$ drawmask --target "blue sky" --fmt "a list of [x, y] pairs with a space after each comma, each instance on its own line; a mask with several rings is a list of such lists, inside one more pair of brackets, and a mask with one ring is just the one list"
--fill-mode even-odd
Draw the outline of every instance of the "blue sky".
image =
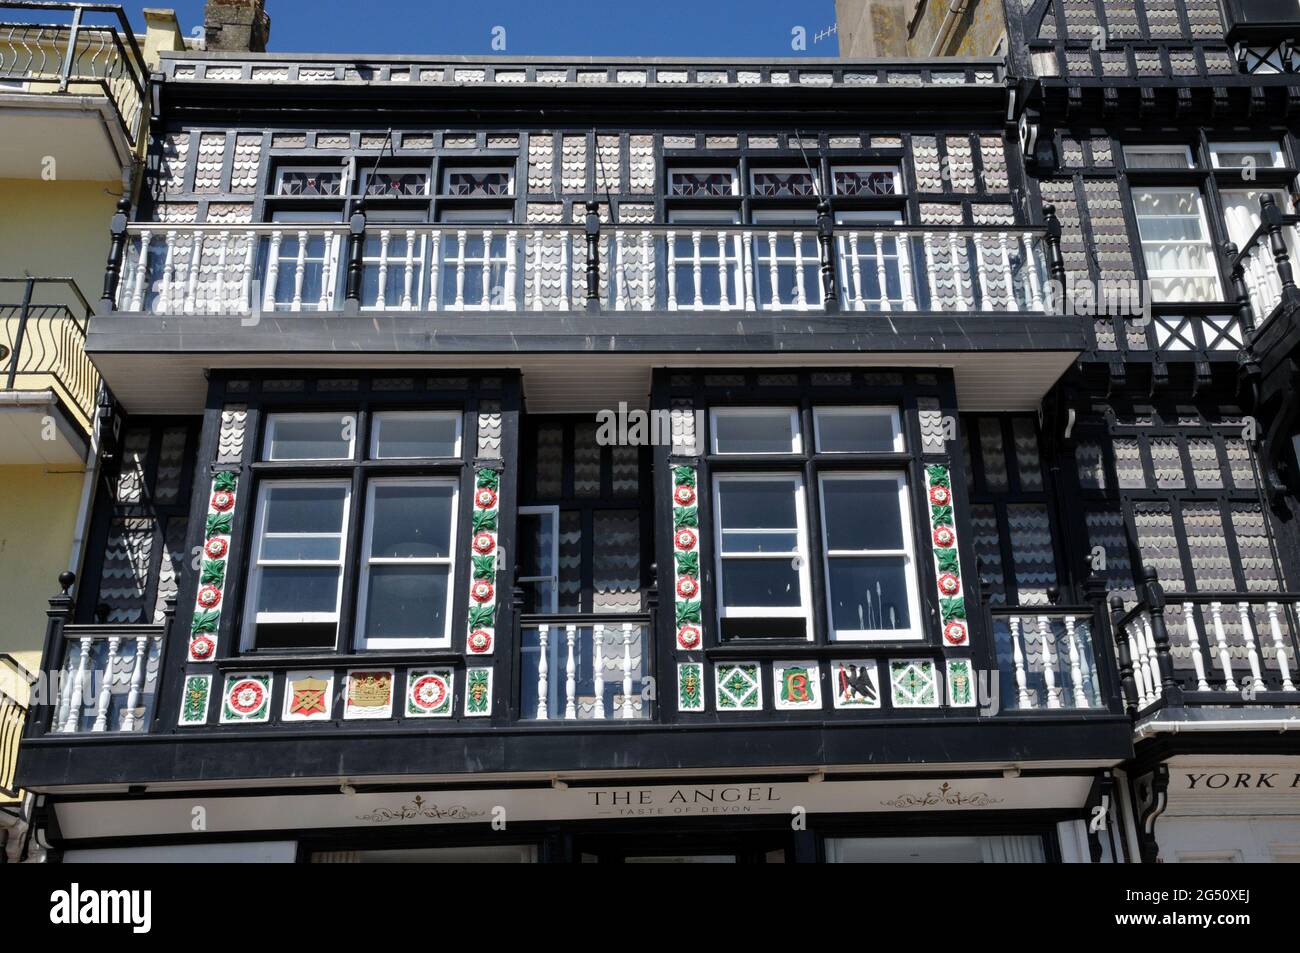
[[[268, 0], [267, 8], [272, 18], [270, 50], [282, 52], [355, 52], [359, 53], [492, 54], [493, 29], [504, 28], [505, 55], [835, 56], [838, 50], [834, 34], [815, 39], [835, 23], [834, 0], [553, 0]], [[186, 33], [202, 24], [203, 0], [149, 0], [123, 4], [138, 29], [143, 22], [140, 12], [145, 7], [174, 7]], [[792, 50], [792, 29], [802, 26], [806, 32], [806, 51]]]

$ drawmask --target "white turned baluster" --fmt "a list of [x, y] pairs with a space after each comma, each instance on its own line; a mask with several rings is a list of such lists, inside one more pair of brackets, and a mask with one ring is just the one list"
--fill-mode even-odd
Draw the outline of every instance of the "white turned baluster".
[[243, 263], [238, 305], [240, 310], [253, 308], [252, 287], [257, 242], [255, 233], [250, 230], [245, 233], [244, 263]]
[[[976, 261], [976, 274], [975, 281], [978, 285], [980, 310], [988, 311], [995, 310], [990, 303], [990, 296], [988, 290], [989, 275], [983, 247], [982, 236], [974, 235], [968, 240], [974, 245]], [[973, 309], [976, 305], [975, 294], [975, 286], [973, 283], [972, 288], [971, 305]]]
[[175, 230], [169, 230], [166, 234], [164, 259], [161, 283], [156, 309], [164, 313], [174, 310], [172, 301], [175, 263], [175, 248], [177, 234]]
[[430, 262], [428, 271], [429, 279], [429, 306], [431, 310], [441, 310], [442, 304], [440, 297], [441, 290], [442, 246], [442, 232], [434, 229], [430, 234]]
[[1076, 618], [1072, 615], [1065, 615], [1064, 620], [1066, 634], [1070, 675], [1074, 704], [1076, 708], [1090, 708], [1087, 697], [1083, 689], [1083, 678], [1082, 659], [1077, 640], [1076, 627]]
[[755, 310], [754, 284], [754, 263], [753, 232], [748, 230], [743, 233], [743, 268], [744, 300], [743, 305], [746, 310]]
[[1248, 663], [1251, 670], [1253, 688], [1255, 692], [1260, 692], [1265, 690], [1260, 661], [1258, 653], [1250, 604], [1246, 602], [1239, 602], [1237, 607], [1242, 634], [1242, 640], [1247, 653]]
[[1009, 237], [1005, 231], [999, 233], [999, 242], [1001, 265], [1006, 293], [1008, 311], [1019, 311], [1019, 304], [1015, 294], [1014, 285], [1014, 279], [1010, 260]]
[[926, 272], [931, 301], [931, 310], [937, 311], [945, 310], [940, 299], [937, 284], [935, 263], [936, 249], [934, 242], [934, 233], [926, 232], [923, 237], [923, 247]]
[[224, 230], [219, 233], [218, 266], [215, 294], [216, 303], [215, 308], [215, 313], [226, 313], [226, 282], [228, 262], [229, 239], [230, 233]]
[[652, 310], [654, 305], [653, 300], [652, 285], [653, 281], [652, 254], [653, 240], [649, 230], [641, 230], [641, 269], [642, 273], [641, 292], [641, 309], [647, 311]]
[[317, 304], [318, 310], [329, 310], [333, 305], [335, 273], [334, 269], [338, 256], [338, 247], [339, 235], [328, 233], [322, 236], [322, 247], [323, 259], [321, 269], [321, 287], [320, 296]]
[[1142, 620], [1138, 618], [1130, 628], [1130, 636], [1134, 669], [1134, 674], [1139, 696], [1139, 707], [1144, 707], [1155, 700], [1155, 695], [1152, 682], [1152, 673], [1149, 665]]
[[66, 721], [63, 727], [63, 732], [74, 732], [79, 729], [82, 710], [86, 676], [91, 659], [92, 641], [89, 637], [83, 637], [80, 641], [80, 655], [70, 694], [70, 704], [68, 709]]
[[133, 284], [128, 305], [130, 311], [138, 312], [143, 308], [148, 272], [148, 265], [152, 232], [145, 229], [140, 235], [139, 255], [134, 273]]
[[913, 275], [911, 261], [911, 246], [910, 237], [904, 234], [894, 236], [900, 275], [900, 288], [902, 300], [903, 310], [908, 311], [916, 311], [916, 304], [913, 287]]
[[778, 234], [771, 230], [768, 234], [768, 258], [771, 306], [772, 310], [781, 310], [784, 306], [780, 296], [779, 285], [778, 244]]
[[549, 716], [548, 710], [549, 674], [549, 625], [539, 625], [539, 652], [537, 690], [538, 698], [536, 714], [536, 718], [540, 720], [547, 720]]
[[453, 306], [454, 310], [464, 310], [465, 263], [467, 240], [467, 231], [458, 229], [457, 234], [456, 274], [455, 281], [455, 294]]
[[194, 313], [197, 305], [197, 291], [203, 251], [203, 231], [195, 229], [192, 237], [184, 306], [185, 313]]
[[489, 311], [493, 306], [491, 281], [492, 267], [492, 230], [486, 229], [482, 232], [483, 248], [483, 258], [481, 282], [482, 308]]
[[623, 623], [623, 696], [621, 708], [622, 718], [627, 719], [634, 718], [634, 707], [632, 697], [633, 686], [631, 649], [633, 628], [631, 623]]
[[294, 276], [294, 288], [291, 303], [291, 310], [296, 312], [301, 310], [303, 299], [303, 294], [305, 279], [306, 256], [308, 244], [308, 233], [300, 230], [297, 234], [298, 247], [294, 265], [295, 269]]
[[956, 296], [955, 306], [956, 310], [964, 311], [973, 309], [973, 303], [966, 295], [964, 278], [969, 278], [968, 268], [964, 267], [964, 262], [961, 254], [960, 243], [965, 239], [955, 231], [948, 233], [948, 242], [954, 280], [954, 292]]
[[840, 236], [839, 241], [841, 258], [847, 257], [849, 265], [849, 277], [851, 281], [851, 298], [853, 305], [853, 310], [861, 311], [865, 310], [865, 298], [862, 282], [862, 274], [858, 233], [854, 231], [848, 234], [847, 239], [848, 247], [846, 253], [844, 249], [845, 236]]
[[120, 637], [113, 637], [108, 640], [108, 647], [103, 676], [97, 701], [95, 720], [92, 727], [92, 732], [102, 732], [107, 731], [108, 711], [111, 700], [113, 677], [121, 642]]
[[719, 258], [718, 262], [719, 282], [719, 308], [725, 310], [730, 309], [728, 273], [729, 264], [727, 250], [727, 231], [719, 231], [718, 240]]
[[1018, 708], [1027, 709], [1032, 707], [1028, 690], [1028, 686], [1025, 655], [1021, 642], [1021, 621], [1020, 617], [1013, 616], [1009, 618], [1009, 623], [1018, 699]]
[[1268, 602], [1267, 610], [1274, 651], [1277, 659], [1282, 679], [1282, 690], [1288, 692], [1295, 691], [1280, 623], [1280, 605], [1276, 602]]
[[1043, 311], [1043, 303], [1038, 276], [1036, 251], [1037, 243], [1031, 233], [1024, 233], [1023, 237], [1024, 249], [1024, 263], [1029, 289], [1029, 301], [1031, 310], [1039, 312]]
[[793, 243], [795, 262], [795, 307], [800, 310], [806, 309], [808, 303], [806, 293], [803, 264], [802, 232], [794, 232], [793, 237]]
[[576, 626], [571, 624], [566, 627], [567, 654], [566, 665], [566, 698], [565, 719], [573, 719], [577, 718], [576, 701], [576, 679], [575, 658]]
[[694, 308], [698, 310], [703, 308], [702, 285], [702, 263], [701, 256], [702, 232], [696, 229], [692, 234], [692, 249], [693, 253], [692, 268], [694, 287]]
[[1143, 617], [1143, 625], [1145, 646], [1147, 655], [1147, 662], [1153, 699], [1161, 697], [1163, 693], [1163, 681], [1160, 671], [1149, 614]]
[[416, 234], [414, 230], [408, 230], [405, 237], [406, 241], [406, 253], [404, 261], [403, 284], [403, 292], [401, 306], [403, 310], [411, 310], [413, 306], [413, 294], [415, 274], [415, 260]]
[[1185, 625], [1188, 635], [1188, 639], [1197, 681], [1197, 687], [1199, 691], [1210, 691], [1206, 676], [1205, 663], [1202, 654], [1199, 633], [1194, 604], [1186, 601], [1183, 605]]
[[388, 272], [388, 257], [391, 240], [391, 232], [387, 229], [383, 229], [380, 234], [380, 242], [377, 287], [377, 293], [375, 307], [382, 310], [386, 305], [386, 288]]
[[615, 251], [615, 273], [614, 277], [615, 287], [615, 301], [614, 306], [616, 311], [626, 310], [625, 297], [627, 293], [624, 275], [624, 232], [620, 229], [614, 233]]
[[131, 731], [135, 729], [137, 716], [137, 710], [140, 706], [148, 649], [148, 636], [139, 636], [135, 641], [135, 654], [130, 683], [130, 688], [126, 705], [122, 715], [121, 731]]
[[517, 273], [516, 250], [518, 234], [517, 230], [512, 229], [507, 231], [506, 240], [506, 254], [504, 306], [506, 310], [512, 311], [516, 309], [516, 290], [515, 286]]
[[593, 715], [595, 719], [605, 719], [604, 698], [604, 624], [596, 624], [593, 628], [593, 647], [592, 651], [593, 673], [593, 693], [595, 697], [595, 706]]
[[1055, 661], [1052, 650], [1053, 633], [1049, 619], [1045, 616], [1038, 616], [1038, 623], [1047, 705], [1049, 709], [1061, 708], [1060, 688], [1057, 686], [1054, 665]]
[[666, 233], [667, 268], [666, 272], [667, 284], [667, 310], [677, 310], [676, 285], [676, 255], [675, 232], [671, 230]]
[[560, 270], [561, 280], [561, 310], [569, 310], [571, 306], [573, 284], [570, 264], [571, 258], [571, 250], [572, 234], [567, 232], [561, 236], [561, 266]]
[[531, 233], [530, 239], [532, 251], [531, 256], [531, 274], [526, 274], [525, 281], [525, 293], [527, 305], [527, 296], [531, 287], [533, 310], [543, 310], [542, 293], [542, 277], [543, 273], [542, 260], [542, 234], [536, 230]]
[[884, 233], [877, 230], [874, 234], [874, 240], [876, 251], [877, 274], [880, 291], [879, 303], [881, 311], [891, 311], [892, 307], [888, 291], [886, 263], [884, 253]]
[[1218, 602], [1212, 602], [1210, 608], [1220, 663], [1225, 675], [1224, 691], [1234, 692], [1238, 690], [1233, 674], [1229, 649], [1222, 617], [1222, 605]]
[[65, 646], [65, 658], [58, 673], [57, 696], [54, 715], [51, 722], [51, 732], [58, 732], [65, 731], [72, 697], [73, 676], [76, 660], [73, 653], [74, 645], [79, 649], [79, 643], [68, 642]]

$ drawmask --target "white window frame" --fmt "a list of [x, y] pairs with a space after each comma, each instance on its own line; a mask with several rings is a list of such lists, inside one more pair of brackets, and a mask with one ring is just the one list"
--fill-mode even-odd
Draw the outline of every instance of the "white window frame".
[[[463, 416], [459, 411], [449, 410], [391, 410], [389, 411], [376, 411], [371, 413], [368, 459], [379, 460], [459, 459], [462, 454], [463, 428]], [[455, 421], [455, 439], [454, 452], [450, 455], [433, 458], [393, 456], [380, 456], [378, 452], [378, 444], [380, 436], [380, 424], [383, 420], [402, 417], [411, 418], [419, 417], [442, 419], [450, 419]]]
[[534, 506], [521, 506], [517, 508], [518, 516], [549, 516], [552, 524], [551, 562], [554, 572], [548, 576], [519, 576], [516, 580], [516, 584], [549, 581], [551, 585], [551, 595], [550, 606], [544, 609], [540, 608], [536, 611], [552, 614], [558, 612], [559, 550], [559, 505], [536, 505]]
[[[418, 477], [398, 476], [373, 478], [367, 481], [365, 518], [360, 543], [360, 566], [357, 599], [355, 644], [358, 651], [410, 648], [449, 647], [451, 643], [455, 588], [455, 570], [460, 486], [456, 477]], [[431, 638], [369, 637], [366, 632], [366, 613], [371, 565], [424, 566], [448, 566], [444, 635]], [[451, 512], [447, 555], [440, 557], [373, 557], [371, 553], [376, 487], [382, 485], [411, 486], [446, 486], [452, 489]]]
[[[351, 184], [349, 175], [350, 169], [348, 164], [343, 164], [338, 166], [301, 164], [276, 166], [272, 196], [278, 198], [304, 198], [345, 199], [350, 193]], [[281, 191], [284, 175], [288, 173], [317, 173], [338, 171], [340, 175], [339, 193], [335, 194], [325, 194], [314, 196], [290, 195]]]
[[[1147, 172], [1171, 171], [1177, 168], [1196, 169], [1196, 162], [1191, 147], [1185, 144], [1171, 143], [1169, 144], [1150, 144], [1124, 145], [1122, 150], [1126, 168]], [[1185, 160], [1186, 165], [1182, 167], [1167, 167], [1133, 166], [1129, 163], [1129, 155], [1149, 155], [1168, 154], [1180, 151]]]
[[710, 409], [710, 447], [713, 454], [727, 456], [762, 455], [761, 451], [721, 451], [718, 446], [718, 433], [717, 422], [720, 417], [777, 416], [783, 413], [789, 416], [791, 424], [792, 448], [788, 451], [771, 451], [770, 454], [797, 455], [803, 453], [803, 446], [799, 408], [787, 406], [747, 406], [745, 407], [716, 407]]
[[[827, 620], [830, 641], [841, 642], [864, 641], [919, 641], [925, 637], [920, 611], [917, 564], [907, 476], [904, 471], [837, 471], [818, 473], [819, 502], [824, 560], [823, 570], [827, 596]], [[906, 629], [879, 629], [839, 630], [835, 628], [833, 604], [834, 595], [831, 584], [831, 559], [840, 557], [855, 558], [892, 557], [903, 556], [910, 626]], [[824, 487], [826, 482], [836, 480], [877, 480], [884, 482], [892, 479], [897, 484], [903, 549], [861, 550], [831, 550], [827, 536]]]
[[[749, 184], [751, 197], [767, 199], [771, 198], [784, 199], [815, 199], [822, 191], [819, 171], [801, 166], [790, 166], [786, 167], [767, 167], [751, 168], [749, 172], [750, 179]], [[813, 192], [807, 195], [797, 195], [793, 194], [777, 196], [760, 195], [757, 191], [755, 177], [762, 174], [788, 175], [810, 175], [813, 185]]]
[[893, 178], [894, 192], [886, 195], [869, 195], [869, 197], [885, 197], [896, 196], [901, 197], [905, 195], [900, 166], [895, 164], [836, 164], [831, 166], [831, 190], [834, 195], [850, 195], [839, 191], [838, 184], [836, 180], [836, 173], [843, 172], [863, 174], [877, 173], [882, 172], [890, 174]]
[[[322, 461], [337, 462], [352, 462], [356, 454], [356, 433], [358, 414], [350, 409], [339, 412], [275, 412], [268, 414], [263, 440], [261, 459], [267, 462], [274, 462], [288, 464]], [[275, 458], [271, 453], [276, 426], [281, 420], [292, 419], [303, 421], [337, 421], [341, 434], [345, 429], [350, 431], [347, 456], [335, 457], [309, 457]], [[347, 418], [351, 418], [351, 427], [347, 426]]]
[[[1208, 224], [1205, 196], [1198, 186], [1177, 186], [1147, 187], [1143, 186], [1132, 189], [1134, 219], [1138, 229], [1139, 244], [1148, 282], [1180, 277], [1198, 277], [1211, 278], [1218, 297], [1206, 299], [1211, 302], [1223, 299], [1222, 283], [1216, 264], [1217, 259], [1211, 231]], [[1195, 195], [1203, 242], [1193, 242], [1186, 240], [1147, 240], [1141, 236], [1141, 219], [1156, 217], [1142, 213], [1138, 206], [1137, 193], [1166, 194], [1189, 193]], [[1147, 244], [1156, 245], [1203, 245], [1207, 250], [1208, 269], [1203, 271], [1152, 272], [1151, 266], [1147, 263], [1145, 253]], [[1177, 303], [1197, 303], [1185, 301]]]
[[1221, 140], [1209, 142], [1209, 152], [1212, 168], [1217, 169], [1234, 170], [1242, 167], [1236, 166], [1225, 166], [1220, 163], [1220, 151], [1267, 152], [1272, 158], [1272, 164], [1262, 168], [1285, 168], [1286, 164], [1284, 151], [1281, 143], [1277, 141], [1261, 140], [1240, 141]]
[[665, 198], [671, 199], [718, 198], [723, 196], [678, 195], [673, 189], [673, 174], [713, 174], [724, 173], [731, 176], [731, 188], [728, 196], [740, 196], [738, 171], [735, 166], [678, 166], [674, 165], [669, 167], [667, 171], [666, 190]]
[[[905, 452], [906, 447], [899, 408], [892, 405], [825, 405], [813, 407], [814, 443], [815, 451], [819, 454], [845, 454], [900, 453]], [[894, 446], [888, 450], [832, 451], [823, 449], [821, 445], [821, 419], [828, 416], [840, 416], [889, 417], [894, 435]]]
[[441, 190], [440, 195], [453, 198], [471, 196], [458, 196], [450, 193], [450, 175], [464, 173], [474, 175], [481, 175], [487, 173], [506, 173], [508, 183], [508, 191], [506, 195], [494, 196], [473, 196], [474, 198], [495, 199], [513, 198], [516, 194], [516, 178], [514, 166], [496, 165], [448, 165], [442, 171], [442, 177], [440, 183]]
[[[247, 650], [256, 648], [256, 631], [259, 624], [295, 624], [334, 623], [336, 646], [341, 620], [341, 601], [345, 572], [351, 511], [351, 481], [346, 479], [273, 479], [262, 481], [258, 486], [255, 517], [247, 585], [241, 648]], [[342, 487], [344, 491], [342, 518], [339, 530], [339, 554], [337, 560], [264, 560], [260, 557], [271, 490], [278, 487], [302, 488]], [[329, 567], [338, 569], [338, 582], [333, 613], [258, 613], [257, 606], [264, 567]], [[334, 537], [334, 533], [318, 534], [292, 534], [296, 536], [314, 535]]]
[[[380, 167], [376, 169], [371, 168], [363, 169], [359, 177], [359, 194], [368, 198], [411, 198], [429, 195], [433, 176], [430, 167], [415, 165], [411, 166]], [[394, 195], [387, 193], [373, 195], [368, 192], [369, 186], [374, 175], [405, 175], [408, 174], [425, 174], [424, 190], [414, 196], [410, 195]]]
[[[803, 476], [796, 472], [774, 472], [744, 473], [719, 473], [713, 476], [714, 507], [715, 553], [715, 568], [717, 583], [717, 603], [719, 619], [796, 618], [805, 620], [806, 641], [814, 641], [809, 570], [810, 554], [807, 529], [807, 499]], [[721, 484], [728, 482], [759, 482], [780, 482], [794, 485], [794, 504], [797, 551], [780, 553], [732, 553], [724, 555]], [[730, 606], [726, 600], [723, 573], [724, 559], [742, 559], [799, 560], [798, 575], [800, 587], [800, 605], [783, 607], [759, 606]]]

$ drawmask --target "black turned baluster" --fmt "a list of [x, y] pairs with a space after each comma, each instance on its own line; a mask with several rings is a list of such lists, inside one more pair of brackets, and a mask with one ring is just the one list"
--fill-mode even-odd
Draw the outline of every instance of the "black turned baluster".
[[1283, 234], [1283, 214], [1271, 195], [1266, 194], [1260, 197], [1261, 219], [1267, 230], [1271, 249], [1277, 270], [1283, 289], [1284, 295], [1295, 292], [1296, 286], [1287, 246]]
[[1118, 658], [1120, 681], [1126, 710], [1130, 718], [1135, 718], [1138, 706], [1138, 697], [1128, 633], [1123, 623], [1125, 612], [1123, 600], [1119, 595], [1113, 595], [1110, 600], [1112, 629]]
[[117, 202], [116, 211], [111, 220], [111, 243], [106, 265], [102, 293], [98, 309], [99, 313], [107, 313], [113, 310], [119, 284], [122, 264], [126, 246], [126, 232], [131, 206], [130, 200], [124, 196]]
[[588, 311], [600, 311], [599, 276], [599, 245], [600, 223], [597, 203], [589, 200], [585, 205], [585, 228], [587, 255], [586, 268], [586, 306]]
[[355, 206], [349, 221], [347, 273], [346, 278], [346, 299], [344, 309], [346, 313], [357, 313], [360, 309], [366, 218], [364, 203], [359, 201]]
[[1239, 257], [1240, 251], [1234, 243], [1230, 242], [1225, 245], [1225, 250], [1231, 263], [1230, 280], [1233, 292], [1233, 299], [1236, 303], [1238, 319], [1242, 330], [1243, 340], [1251, 335], [1255, 329], [1253, 309], [1244, 275], [1244, 267]]
[[1169, 637], [1164, 615], [1165, 607], [1165, 596], [1154, 567], [1146, 567], [1143, 572], [1145, 596], [1151, 620], [1152, 639], [1154, 644], [1161, 683], [1163, 699], [1166, 706], [1174, 708], [1181, 708], [1183, 703], [1181, 687], [1174, 677]]
[[1058, 311], [1064, 311], [1066, 296], [1066, 269], [1061, 249], [1062, 227], [1056, 213], [1054, 204], [1046, 204], [1044, 208], [1044, 219], [1046, 230], [1045, 239], [1048, 259], [1051, 301], [1048, 308]]
[[823, 290], [823, 307], [826, 312], [839, 312], [839, 302], [833, 245], [834, 228], [829, 200], [822, 199], [817, 204], [818, 222], [818, 236], [821, 274]]

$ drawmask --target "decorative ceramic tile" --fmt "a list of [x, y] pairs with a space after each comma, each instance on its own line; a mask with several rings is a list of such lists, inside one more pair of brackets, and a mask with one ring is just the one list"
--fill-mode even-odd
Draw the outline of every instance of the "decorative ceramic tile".
[[703, 664], [698, 662], [681, 663], [677, 666], [678, 686], [678, 712], [703, 712], [705, 708], [703, 677], [704, 673]]
[[294, 671], [286, 673], [282, 721], [330, 721], [332, 712], [334, 672], [330, 670]]
[[835, 660], [831, 666], [831, 673], [833, 700], [835, 709], [858, 708], [881, 708], [877, 661], [868, 659], [866, 660]]
[[407, 717], [448, 717], [452, 714], [454, 698], [454, 672], [449, 668], [410, 670], [407, 675], [407, 687], [405, 713]]
[[199, 583], [191, 625], [191, 632], [188, 650], [188, 660], [192, 662], [208, 662], [216, 657], [217, 636], [222, 610], [238, 479], [236, 473], [224, 471], [214, 474], [205, 525], [205, 538], [199, 572]]
[[393, 703], [394, 671], [390, 669], [348, 670], [345, 682], [344, 719], [379, 719], [392, 717]]
[[776, 710], [792, 710], [821, 709], [822, 699], [820, 677], [820, 668], [818, 662], [773, 662], [774, 703]]
[[976, 703], [976, 692], [975, 675], [970, 659], [946, 659], [946, 676], [948, 704], [954, 707], [974, 707]]
[[935, 569], [944, 643], [953, 646], [969, 645], [969, 637], [954, 516], [954, 505], [949, 468], [943, 464], [926, 466], [927, 493], [930, 513], [931, 546]]
[[477, 717], [490, 716], [492, 709], [493, 668], [471, 668], [466, 670], [466, 683], [464, 713], [466, 717]]
[[743, 663], [721, 664], [715, 666], [715, 679], [717, 710], [740, 710], [757, 711], [762, 709], [761, 666], [756, 661]]
[[182, 726], [206, 724], [211, 690], [212, 674], [188, 675], [185, 680], [178, 724]]
[[471, 521], [471, 572], [466, 641], [466, 652], [472, 655], [491, 655], [495, 647], [495, 614], [497, 605], [496, 580], [496, 564], [498, 556], [499, 471], [486, 467], [477, 469]]
[[939, 707], [940, 703], [937, 689], [935, 664], [932, 660], [922, 659], [889, 660], [891, 692], [891, 701], [894, 708], [925, 707]]
[[272, 675], [268, 673], [227, 675], [224, 684], [220, 724], [243, 723], [264, 723], [270, 720]]
[[686, 465], [672, 467], [672, 501], [674, 556], [674, 600], [677, 650], [687, 651], [699, 649], [702, 645], [702, 593], [698, 515], [697, 480], [695, 467]]

